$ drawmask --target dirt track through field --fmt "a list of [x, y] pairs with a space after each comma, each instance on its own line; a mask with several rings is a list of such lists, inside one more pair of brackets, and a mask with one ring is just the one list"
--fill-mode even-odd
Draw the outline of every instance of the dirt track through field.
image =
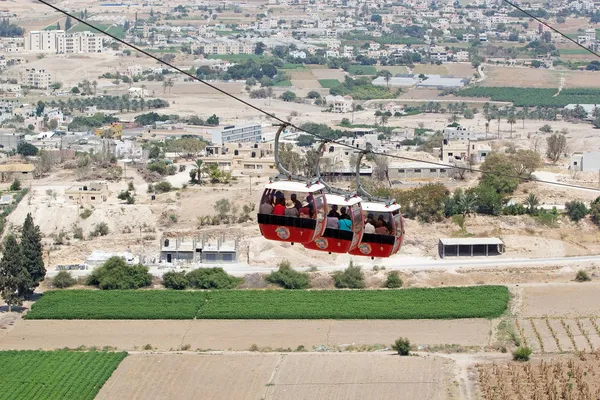
[[401, 398], [420, 399], [448, 399], [448, 386], [451, 361], [431, 356], [421, 357], [400, 357], [386, 353], [325, 354], [307, 353], [275, 354], [245, 353], [203, 354], [133, 354], [126, 358], [98, 394], [97, 399], [161, 399], [172, 398], [176, 392], [176, 399], [295, 399], [397, 399], [401, 392]]
[[353, 344], [359, 345], [390, 344], [400, 336], [407, 337], [415, 344], [440, 345], [455, 344], [463, 346], [485, 346], [489, 343], [490, 321], [483, 319], [466, 319], [462, 320], [407, 320], [403, 321], [383, 320], [340, 321], [326, 320], [195, 320], [191, 321], [169, 320], [117, 320], [113, 321], [81, 320], [18, 320], [13, 329], [0, 338], [0, 349], [45, 349], [111, 346], [120, 350], [140, 350], [147, 344], [160, 351], [176, 350], [188, 344], [190, 349], [233, 350], [248, 350], [251, 346], [294, 349], [302, 344], [309, 350], [320, 345], [330, 347]]

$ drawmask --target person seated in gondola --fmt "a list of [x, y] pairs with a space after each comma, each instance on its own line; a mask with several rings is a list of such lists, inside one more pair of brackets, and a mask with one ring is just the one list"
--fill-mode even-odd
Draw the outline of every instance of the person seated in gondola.
[[295, 194], [291, 194], [290, 197], [291, 200], [294, 204], [296, 209], [299, 211], [302, 206], [301, 202], [297, 199], [297, 194], [293, 193]]
[[262, 214], [272, 214], [274, 209], [273, 204], [273, 199], [272, 195], [266, 195], [268, 196], [264, 196], [263, 201], [260, 206], [259, 209], [259, 213]]
[[300, 218], [310, 218], [310, 210], [308, 200], [307, 202], [306, 200], [302, 202], [301, 207], [299, 211], [299, 214]]
[[338, 229], [339, 225], [339, 220], [337, 216], [337, 214], [335, 210], [331, 209], [328, 214], [327, 217], [326, 227], [332, 229]]
[[382, 214], [381, 213], [378, 217], [378, 221], [381, 221], [382, 225], [387, 229], [388, 233], [386, 234], [390, 234], [389, 232], [391, 232], [392, 224], [390, 220], [386, 221], [385, 216]]
[[331, 211], [332, 211], [335, 217], [340, 218], [340, 213], [338, 211], [338, 205], [334, 204], [331, 207]]
[[285, 206], [285, 201], [283, 197], [279, 197], [281, 198], [277, 198], [276, 197], [275, 204], [272, 215], [277, 215], [284, 216], [285, 214], [286, 207]]
[[364, 231], [364, 233], [374, 234], [375, 232], [374, 218], [373, 214], [368, 214], [365, 224]]
[[346, 213], [346, 207], [341, 207], [340, 212], [340, 217], [338, 223], [338, 229], [347, 231], [351, 231], [352, 223], [351, 217]]
[[299, 216], [299, 212], [296, 208], [294, 202], [291, 200], [287, 200], [285, 204], [286, 205], [285, 214], [286, 217], [297, 217]]
[[377, 224], [375, 231], [376, 234], [385, 235], [389, 235], [389, 232], [382, 220], [378, 219]]

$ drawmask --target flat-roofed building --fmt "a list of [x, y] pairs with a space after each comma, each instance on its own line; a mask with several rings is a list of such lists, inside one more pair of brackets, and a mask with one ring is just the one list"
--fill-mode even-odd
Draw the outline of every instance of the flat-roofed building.
[[234, 125], [226, 126], [221, 129], [211, 131], [213, 144], [236, 143], [241, 143], [248, 142], [257, 143], [261, 141], [262, 135], [262, 124], [250, 124], [239, 126]]
[[77, 187], [72, 187], [66, 190], [65, 191], [65, 197], [70, 201], [79, 204], [98, 204], [107, 201], [109, 193], [107, 184], [102, 182], [93, 182], [89, 184]]
[[0, 165], [0, 180], [2, 183], [15, 181], [13, 180], [17, 179], [23, 181], [32, 180], [34, 176], [35, 166], [29, 163], [8, 163]]
[[390, 180], [401, 179], [416, 179], [439, 178], [445, 178], [450, 176], [450, 173], [453, 168], [449, 166], [444, 166], [432, 164], [424, 162], [416, 162], [398, 163], [390, 164], [388, 168], [388, 175]]
[[505, 250], [505, 246], [503, 241], [498, 238], [439, 238], [438, 249], [440, 257], [444, 258], [448, 256], [478, 256], [501, 255]]

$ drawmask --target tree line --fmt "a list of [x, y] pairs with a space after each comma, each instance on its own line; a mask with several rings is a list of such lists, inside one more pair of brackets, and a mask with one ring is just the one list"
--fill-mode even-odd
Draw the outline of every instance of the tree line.
[[0, 37], [22, 37], [24, 33], [24, 29], [16, 25], [10, 23], [9, 18], [2, 18], [0, 21]]
[[12, 306], [18, 305], [22, 305], [24, 299], [32, 294], [34, 290], [45, 277], [46, 271], [43, 259], [43, 248], [41, 242], [41, 234], [39, 226], [34, 224], [32, 216], [28, 213], [21, 230], [20, 241], [12, 233], [7, 235], [3, 243], [3, 255], [0, 261], [0, 294], [7, 304], [9, 312]]

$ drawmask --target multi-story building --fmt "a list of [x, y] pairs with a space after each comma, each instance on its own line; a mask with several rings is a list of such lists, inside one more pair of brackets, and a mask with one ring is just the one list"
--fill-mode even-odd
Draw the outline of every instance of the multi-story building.
[[343, 113], [352, 112], [353, 100], [352, 96], [339, 96], [328, 95], [325, 99], [327, 104], [332, 105], [332, 112], [339, 113]]
[[214, 55], [245, 54], [254, 54], [256, 46], [255, 44], [247, 42], [227, 41], [217, 41], [198, 46], [203, 54]]
[[63, 54], [64, 53], [93, 53], [102, 52], [103, 48], [102, 38], [94, 33], [88, 31], [71, 33], [67, 33], [63, 30], [54, 30], [50, 31], [32, 31], [27, 34], [25, 38], [25, 50], [29, 51], [55, 53]]
[[32, 69], [26, 69], [27, 78], [26, 82], [25, 82], [27, 86], [38, 89], [47, 89], [52, 82], [52, 77], [50, 73], [42, 69], [30, 68]]
[[262, 126], [259, 124], [250, 124], [252, 125], [234, 126], [236, 125], [226, 126], [221, 129], [211, 131], [213, 144], [236, 143], [250, 142], [259, 143], [262, 137]]

